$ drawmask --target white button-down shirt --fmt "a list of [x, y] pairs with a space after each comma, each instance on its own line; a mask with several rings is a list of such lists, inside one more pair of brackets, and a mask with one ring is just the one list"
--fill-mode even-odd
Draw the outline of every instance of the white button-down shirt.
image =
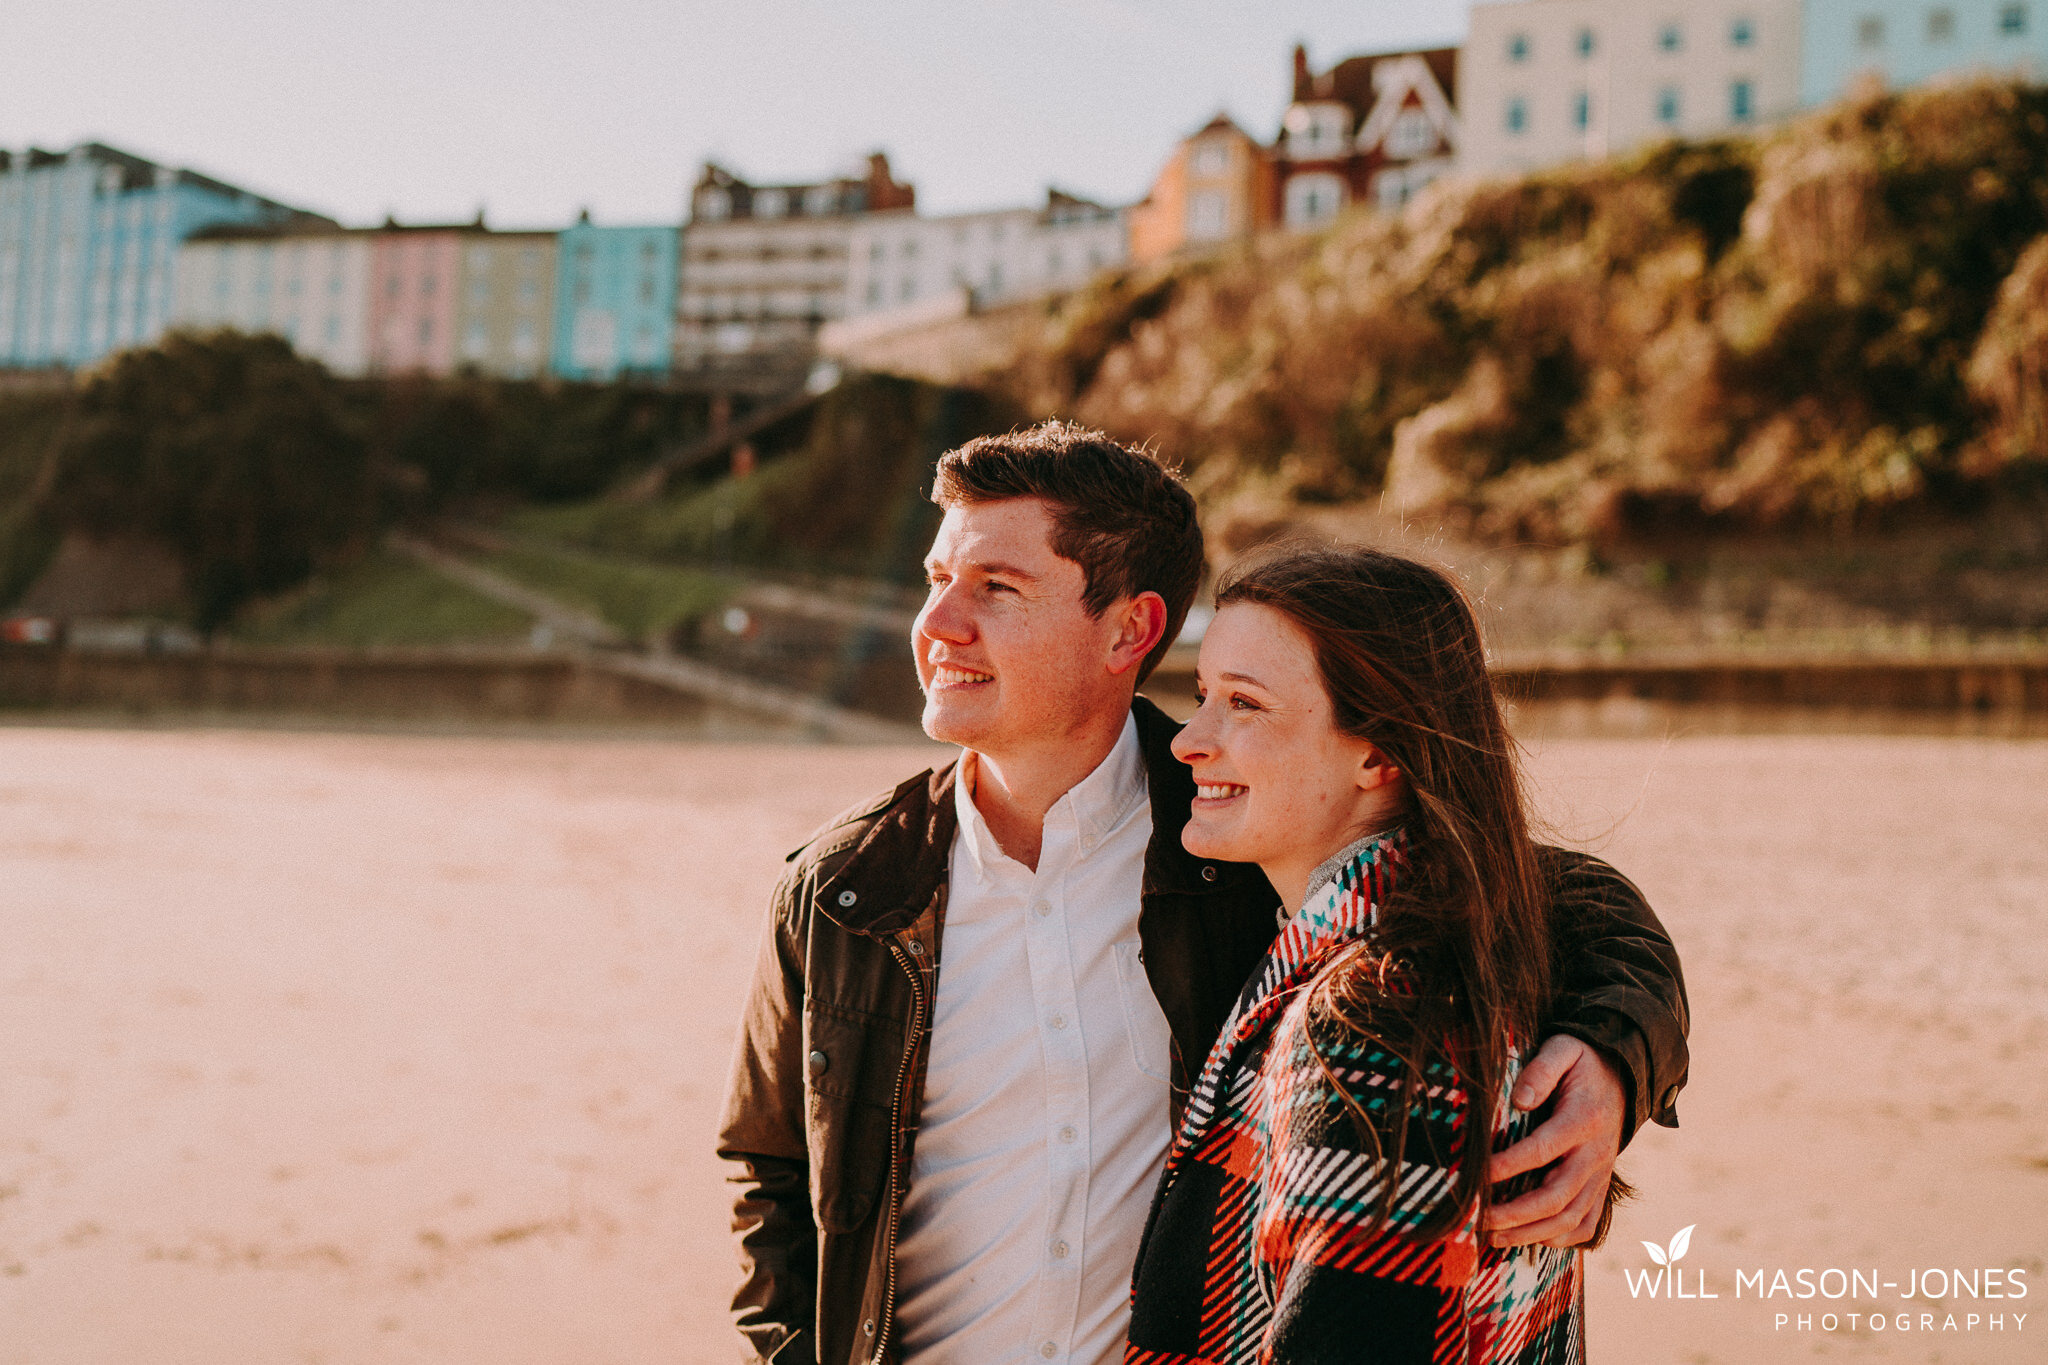
[[1048, 812], [1036, 873], [1002, 853], [972, 800], [977, 757], [963, 753], [956, 788], [959, 825], [953, 846], [926, 1086], [898, 1244], [898, 1325], [905, 1356], [914, 1365], [1022, 1365], [1046, 1361], [1099, 1365], [1120, 1361], [1127, 1327], [1130, 1274], [1169, 1139], [1168, 1027], [1139, 960], [1138, 922], [1145, 850], [1152, 832], [1146, 778], [1134, 722], [1129, 720], [1110, 755]]

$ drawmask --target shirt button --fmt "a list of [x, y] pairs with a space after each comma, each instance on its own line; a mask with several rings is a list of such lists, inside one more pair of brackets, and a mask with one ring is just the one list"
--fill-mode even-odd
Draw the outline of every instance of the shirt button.
[[1063, 1143], [1073, 1143], [1078, 1136], [1076, 1128], [1070, 1124], [1062, 1127], [1058, 1130], [1058, 1138]]
[[1050, 1024], [1053, 1029], [1064, 1029], [1067, 1024], [1066, 1017], [1062, 1014], [1056, 1014], [1050, 1017]]
[[1051, 1249], [1053, 1257], [1057, 1259], [1063, 1259], [1068, 1256], [1070, 1249], [1069, 1244], [1062, 1239], [1054, 1243]]
[[1040, 1353], [1043, 1358], [1051, 1359], [1057, 1355], [1057, 1347], [1056, 1343], [1050, 1341], [1043, 1343], [1040, 1349]]
[[1049, 903], [1040, 899], [1033, 907], [1034, 913], [1041, 918], [1050, 916], [1052, 911]]

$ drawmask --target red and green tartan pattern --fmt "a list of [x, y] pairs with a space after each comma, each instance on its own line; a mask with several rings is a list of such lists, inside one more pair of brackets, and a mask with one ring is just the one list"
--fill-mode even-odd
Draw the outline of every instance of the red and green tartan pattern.
[[[1583, 1360], [1581, 1269], [1579, 1253], [1548, 1248], [1482, 1248], [1472, 1221], [1448, 1236], [1417, 1237], [1411, 1230], [1453, 1196], [1453, 1173], [1467, 1141], [1471, 1104], [1455, 1068], [1433, 1061], [1412, 1107], [1402, 1149], [1375, 1153], [1360, 1138], [1348, 1100], [1371, 1118], [1383, 1149], [1390, 1149], [1405, 1063], [1365, 1039], [1324, 1045], [1320, 1061], [1307, 1034], [1309, 987], [1338, 948], [1368, 934], [1404, 858], [1399, 832], [1365, 843], [1284, 930], [1228, 1020], [1193, 1092], [1148, 1224], [1134, 1282], [1128, 1365], [1309, 1365], [1313, 1362], [1510, 1362], [1514, 1365], [1556, 1365]], [[1496, 1148], [1533, 1126], [1502, 1098]], [[1390, 1217], [1378, 1220], [1390, 1179], [1395, 1190]]]

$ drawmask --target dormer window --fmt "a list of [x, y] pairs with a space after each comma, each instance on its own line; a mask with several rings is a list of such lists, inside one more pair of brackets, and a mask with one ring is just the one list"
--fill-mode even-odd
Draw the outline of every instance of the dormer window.
[[1296, 159], [1319, 159], [1340, 157], [1345, 154], [1350, 121], [1350, 111], [1340, 103], [1296, 104], [1289, 110], [1285, 120], [1289, 154]]
[[711, 186], [698, 191], [695, 216], [705, 221], [719, 221], [731, 217], [732, 201], [730, 193], [722, 187]]
[[1192, 157], [1192, 170], [1195, 175], [1206, 177], [1222, 176], [1228, 172], [1230, 161], [1230, 149], [1228, 143], [1220, 138], [1211, 138], [1198, 142], [1195, 146]]
[[804, 194], [804, 207], [807, 214], [818, 216], [830, 215], [835, 209], [837, 197], [834, 188], [829, 185], [813, 186]]
[[789, 206], [789, 198], [786, 190], [778, 188], [758, 190], [754, 197], [754, 212], [757, 217], [770, 219], [781, 218], [786, 214]]

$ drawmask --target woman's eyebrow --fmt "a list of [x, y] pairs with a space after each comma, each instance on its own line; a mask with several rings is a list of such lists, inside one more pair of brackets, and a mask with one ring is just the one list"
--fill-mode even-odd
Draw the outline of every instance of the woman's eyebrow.
[[1251, 684], [1263, 689], [1267, 686], [1253, 675], [1233, 672], [1225, 672], [1218, 675], [1219, 680], [1228, 680]]

